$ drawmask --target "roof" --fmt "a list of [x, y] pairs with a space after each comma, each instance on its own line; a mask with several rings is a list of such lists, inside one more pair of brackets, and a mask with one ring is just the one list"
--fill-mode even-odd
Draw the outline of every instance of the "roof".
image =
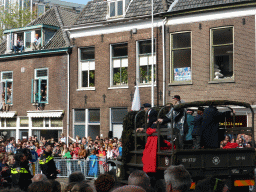
[[[171, 11], [173, 12], [180, 11], [195, 9], [203, 8], [207, 8], [226, 5], [232, 5], [242, 3], [251, 2], [255, 2], [255, 0], [178, 0], [176, 4], [172, 9]], [[170, 3], [172, 2], [168, 3], [169, 6], [172, 4]], [[166, 0], [168, 1], [170, 0]]]
[[[110, 20], [111, 19], [107, 19], [108, 2], [103, 0], [95, 0], [93, 1], [89, 1], [79, 16], [75, 23], [75, 25], [86, 24], [90, 23], [99, 22]], [[124, 18], [135, 18], [135, 17], [151, 15], [151, 0], [131, 0], [127, 6], [126, 10], [127, 10], [126, 14], [125, 14]], [[154, 0], [154, 14], [162, 13], [167, 11], [167, 4], [166, 0]], [[169, 0], [169, 2], [173, 2], [175, 0]]]
[[[66, 31], [64, 31], [63, 28], [65, 26], [73, 25], [78, 15], [76, 11], [75, 10], [67, 9], [60, 7], [55, 6], [28, 24], [26, 27], [28, 27], [42, 24], [51, 26], [55, 26], [59, 28], [54, 35], [44, 47], [44, 49], [57, 49], [67, 47], [71, 46], [70, 45], [70, 41]], [[4, 54], [6, 49], [6, 43], [5, 41], [1, 43], [0, 44], [0, 54]]]

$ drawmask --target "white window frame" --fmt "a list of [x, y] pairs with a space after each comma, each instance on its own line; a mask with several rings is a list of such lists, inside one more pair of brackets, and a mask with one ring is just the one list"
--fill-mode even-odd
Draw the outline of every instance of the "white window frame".
[[[125, 0], [108, 0], [108, 10], [107, 19], [117, 18], [124, 17], [125, 13]], [[110, 7], [111, 3], [115, 3], [115, 14], [114, 16], [110, 16]], [[123, 6], [122, 10], [123, 14], [122, 15], [118, 15], [118, 2], [120, 2], [120, 1], [124, 4], [121, 6]]]
[[[94, 109], [90, 109], [86, 108], [88, 109], [73, 109], [73, 124], [72, 137], [74, 138], [76, 137], [75, 132], [75, 125], [84, 125], [85, 129], [85, 137], [86, 137], [90, 136], [88, 135], [88, 131], [89, 125], [99, 125], [100, 127], [101, 123], [100, 122], [94, 123], [90, 123], [89, 120], [89, 111], [92, 110], [97, 110], [101, 111], [100, 108]], [[77, 123], [75, 121], [75, 111], [78, 110], [85, 110], [85, 122], [83, 123], [79, 123], [81, 122]]]
[[[192, 81], [192, 31], [179, 31], [181, 32], [170, 33], [170, 83], [177, 84], [191, 83]], [[191, 58], [190, 59], [191, 80], [183, 81], [185, 80], [181, 81], [175, 81], [174, 78], [174, 67], [173, 56], [172, 52], [176, 50], [187, 50], [190, 49]], [[177, 34], [181, 34], [183, 33], [190, 33], [190, 47], [180, 48], [175, 48], [174, 50], [173, 45], [173, 35]]]
[[[110, 47], [110, 87], [115, 88], [128, 88], [128, 69], [129, 65], [128, 56], [128, 42], [123, 42], [125, 43], [117, 43], [121, 45], [123, 44], [127, 44], [127, 56], [115, 57], [113, 57], [113, 46], [118, 44], [111, 44]], [[121, 60], [119, 61], [120, 63], [120, 68], [122, 68], [122, 64], [123, 66], [124, 64], [127, 69], [127, 84], [122, 84], [120, 81], [120, 85], [114, 85], [113, 81], [114, 77], [114, 62], [115, 64], [114, 60]]]
[[[81, 50], [83, 49], [90, 48], [94, 47], [94, 56], [95, 54], [95, 47], [93, 46], [89, 46], [91, 47], [82, 47], [78, 49], [78, 87], [77, 91], [82, 90], [95, 90], [95, 76], [94, 79], [94, 86], [92, 87], [82, 87], [82, 78], [83, 64], [88, 64], [88, 65], [89, 70], [88, 68], [89, 73], [93, 68], [95, 73], [95, 56], [94, 59], [85, 60], [81, 60]], [[88, 77], [88, 84], [89, 82], [89, 75]]]
[[[139, 42], [146, 41], [151, 41], [151, 39], [146, 39], [142, 40], [137, 40], [136, 43], [136, 83], [138, 83], [138, 86], [141, 87], [147, 87], [152, 86], [151, 81], [147, 83], [141, 83], [140, 80], [140, 61], [141, 57], [145, 57], [143, 58], [147, 59], [147, 65], [151, 67], [150, 68], [152, 67], [152, 54], [151, 52], [147, 54], [139, 54]], [[153, 60], [155, 67], [155, 71], [154, 69], [155, 76], [156, 74], [156, 50], [155, 51], [153, 56]], [[156, 86], [156, 78], [154, 78], [154, 86]], [[154, 39], [154, 43], [156, 44], [156, 39]], [[156, 48], [156, 46], [155, 44], [155, 50]], [[150, 74], [151, 76], [151, 73]]]
[[[11, 83], [12, 84], [11, 95], [11, 99], [10, 103], [7, 103], [8, 99], [7, 101], [7, 94], [5, 94], [5, 104], [7, 104], [12, 105], [13, 103], [13, 71], [2, 71], [1, 74], [1, 80], [2, 86], [4, 82], [5, 86], [3, 88], [5, 89], [5, 93], [7, 93], [7, 83]], [[10, 79], [3, 79], [3, 74], [4, 74], [6, 73], [10, 73], [12, 74], [12, 78]], [[2, 98], [2, 95], [1, 96]]]
[[[229, 81], [233, 82], [234, 80], [235, 65], [234, 64], [234, 33], [234, 26], [223, 26], [221, 27], [211, 28], [210, 31], [210, 83], [213, 82], [219, 81], [220, 82], [225, 82]], [[214, 46], [223, 46], [232, 45], [233, 47], [233, 76], [228, 78], [220, 79], [215, 79], [214, 76], [214, 51], [213, 46], [214, 48], [213, 41], [213, 30], [220, 29], [225, 29], [228, 28], [232, 28], [232, 38], [233, 42], [232, 43], [224, 44], [219, 44]]]

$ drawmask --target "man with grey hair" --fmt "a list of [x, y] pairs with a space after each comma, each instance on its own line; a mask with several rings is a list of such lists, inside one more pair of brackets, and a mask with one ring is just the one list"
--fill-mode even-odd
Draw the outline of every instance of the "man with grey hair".
[[132, 172], [129, 176], [128, 181], [128, 185], [133, 185], [141, 187], [147, 191], [148, 192], [153, 191], [151, 187], [150, 180], [149, 176], [143, 171], [141, 170], [136, 170]]
[[185, 168], [183, 165], [176, 165], [178, 166], [173, 165], [169, 167], [165, 170], [164, 175], [164, 177], [166, 185], [166, 192], [185, 192], [189, 191], [191, 184], [191, 177], [189, 173]]

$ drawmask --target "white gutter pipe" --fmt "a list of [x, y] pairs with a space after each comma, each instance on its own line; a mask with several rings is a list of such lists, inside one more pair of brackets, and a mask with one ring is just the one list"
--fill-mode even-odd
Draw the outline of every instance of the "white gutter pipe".
[[69, 111], [70, 111], [69, 107], [70, 99], [69, 101], [70, 93], [70, 73], [69, 75], [70, 67], [70, 56], [68, 52], [67, 53], [67, 134], [66, 138], [67, 146], [68, 147], [69, 130], [69, 123], [70, 125], [69, 117], [70, 119]]

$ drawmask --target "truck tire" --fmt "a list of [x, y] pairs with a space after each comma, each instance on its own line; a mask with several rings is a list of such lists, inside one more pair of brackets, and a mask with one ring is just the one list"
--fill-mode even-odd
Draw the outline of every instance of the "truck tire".
[[155, 186], [154, 187], [154, 191], [157, 192], [166, 192], [166, 185], [164, 179], [159, 179], [161, 180], [157, 180]]

